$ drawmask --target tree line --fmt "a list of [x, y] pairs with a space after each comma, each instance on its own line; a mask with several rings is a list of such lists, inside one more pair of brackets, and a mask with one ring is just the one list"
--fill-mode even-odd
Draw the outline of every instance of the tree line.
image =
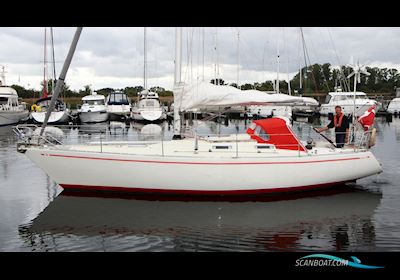
[[[309, 95], [318, 94], [325, 94], [329, 92], [334, 91], [340, 87], [344, 91], [354, 91], [354, 82], [353, 78], [349, 79], [347, 77], [352, 73], [353, 69], [347, 66], [343, 66], [340, 68], [334, 68], [328, 63], [323, 64], [316, 64], [304, 67], [290, 80], [291, 93], [300, 93]], [[365, 70], [371, 74], [369, 76], [361, 75], [360, 83], [357, 83], [357, 90], [367, 93], [385, 93], [394, 94], [396, 88], [400, 88], [400, 72], [396, 69], [372, 67], [366, 67]], [[276, 80], [268, 80], [261, 83], [257, 82], [252, 84], [248, 83], [239, 86], [243, 90], [255, 89], [263, 91], [275, 91]], [[289, 84], [285, 81], [280, 79], [279, 86], [279, 92], [288, 93]], [[222, 85], [229, 85], [222, 79], [213, 79], [210, 83]], [[231, 86], [237, 87], [237, 83], [230, 83]]]
[[[323, 64], [315, 64], [304, 67], [290, 80], [291, 93], [304, 94], [310, 95], [327, 93], [339, 87], [344, 91], [353, 91], [353, 78], [349, 79], [347, 77], [354, 70], [350, 67], [344, 65], [340, 68], [334, 68], [328, 63]], [[361, 75], [360, 83], [357, 86], [357, 90], [369, 93], [385, 93], [394, 94], [396, 88], [400, 88], [400, 74], [397, 69], [391, 68], [366, 67], [365, 70], [370, 73], [370, 76]], [[263, 91], [275, 91], [276, 80], [267, 80], [264, 82], [256, 82], [252, 84], [248, 83], [240, 85], [241, 90], [255, 89]], [[108, 88], [103, 88], [95, 90], [98, 94], [107, 95], [111, 92], [116, 91], [121, 91], [132, 97], [136, 97], [138, 93], [143, 90], [143, 86], [135, 86], [118, 89]], [[72, 90], [68, 85], [64, 85], [61, 96], [66, 97], [81, 97], [90, 94], [93, 90], [88, 84], [78, 91]], [[12, 85], [21, 98], [39, 98], [41, 95], [41, 91], [31, 89], [27, 89], [19, 85]], [[156, 92], [161, 96], [172, 96], [172, 91], [159, 87], [153, 87], [149, 90]], [[288, 93], [288, 83], [281, 79], [279, 83], [280, 92]], [[222, 79], [213, 79], [210, 83], [222, 85], [229, 85]], [[48, 80], [48, 91], [51, 92], [52, 81]], [[231, 86], [238, 87], [236, 83], [230, 83]]]

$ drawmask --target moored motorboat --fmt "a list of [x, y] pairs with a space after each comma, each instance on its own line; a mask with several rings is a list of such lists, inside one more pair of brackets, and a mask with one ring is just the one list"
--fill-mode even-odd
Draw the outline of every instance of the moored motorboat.
[[82, 103], [83, 103], [81, 107], [78, 111], [80, 119], [82, 123], [93, 123], [104, 122], [108, 120], [108, 115], [107, 108], [105, 104], [105, 97], [102, 95], [98, 95], [95, 91], [90, 95], [86, 96], [82, 98]]
[[368, 110], [368, 108], [374, 105], [378, 106], [381, 104], [376, 101], [368, 98], [364, 92], [329, 92], [326, 98], [325, 104], [322, 104], [320, 111], [321, 115], [335, 114], [335, 107], [340, 106], [345, 114], [352, 114], [355, 108], [356, 117]]
[[129, 98], [124, 92], [118, 91], [114, 91], [116, 92], [112, 92], [107, 96], [106, 101], [107, 112], [108, 112], [110, 120], [126, 120], [130, 119], [131, 109], [131, 103]]
[[392, 99], [389, 104], [387, 108], [387, 112], [393, 114], [400, 114], [400, 97], [395, 97], [397, 98]]
[[11, 87], [5, 85], [4, 66], [2, 69], [0, 84], [0, 126], [15, 124], [28, 119], [29, 115], [29, 111], [26, 108], [24, 104], [20, 104], [17, 91]]

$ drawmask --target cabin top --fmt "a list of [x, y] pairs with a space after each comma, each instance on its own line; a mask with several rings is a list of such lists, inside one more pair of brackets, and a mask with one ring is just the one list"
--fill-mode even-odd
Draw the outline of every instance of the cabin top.
[[6, 86], [0, 86], [0, 95], [13, 95], [18, 96], [17, 91], [14, 89], [10, 87]]
[[92, 94], [90, 95], [84, 96], [82, 99], [82, 101], [91, 100], [104, 100], [105, 98], [105, 96], [104, 95]]
[[[328, 94], [332, 96], [332, 97], [335, 96], [339, 96], [337, 95], [344, 96], [354, 96], [354, 92], [329, 92]], [[367, 97], [366, 93], [362, 92], [355, 92], [356, 96], [363, 96]]]

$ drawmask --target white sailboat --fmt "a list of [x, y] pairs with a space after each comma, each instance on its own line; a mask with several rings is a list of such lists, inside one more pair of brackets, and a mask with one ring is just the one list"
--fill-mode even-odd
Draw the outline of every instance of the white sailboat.
[[[35, 123], [44, 123], [45, 118], [48, 108], [49, 110], [52, 95], [48, 95], [47, 62], [47, 28], [45, 28], [44, 43], [44, 57], [43, 84], [42, 97], [38, 99], [35, 103], [31, 108], [31, 117]], [[50, 124], [62, 124], [68, 122], [70, 117], [70, 110], [62, 100], [57, 99], [55, 106], [52, 110], [48, 122]], [[54, 60], [53, 56], [53, 67], [54, 73], [53, 82], [52, 93], [54, 93], [55, 67]], [[53, 33], [51, 31], [51, 38], [53, 37], [52, 35]], [[53, 43], [52, 48], [54, 49]], [[53, 42], [53, 39], [50, 40]]]
[[29, 117], [29, 112], [26, 108], [24, 104], [20, 104], [17, 91], [11, 87], [6, 86], [5, 75], [5, 67], [1, 66], [2, 68], [2, 72], [0, 76], [1, 80], [0, 81], [0, 126], [4, 126], [18, 123], [19, 122], [25, 120]]
[[167, 116], [163, 106], [160, 103], [159, 97], [157, 93], [145, 90], [138, 94], [138, 102], [136, 106], [132, 108], [131, 116], [133, 120], [138, 121], [142, 121], [153, 122], [165, 120]]
[[161, 105], [158, 94], [147, 89], [147, 50], [146, 43], [147, 45], [146, 27], [144, 27], [144, 90], [138, 93], [138, 101], [136, 105], [132, 109], [131, 118], [136, 121], [140, 121], [153, 122], [165, 120], [167, 116], [163, 106]]
[[95, 92], [91, 92], [93, 93], [82, 98], [82, 103], [83, 103], [81, 107], [78, 111], [80, 119], [82, 123], [93, 123], [104, 122], [108, 120], [108, 115], [107, 108], [105, 104], [105, 98], [103, 95], [99, 95]]
[[[63, 124], [68, 122], [70, 117], [70, 111], [62, 100], [57, 99], [55, 106], [51, 112], [48, 122], [50, 124]], [[52, 96], [48, 96], [43, 98], [38, 99], [32, 107], [33, 111], [31, 111], [31, 117], [35, 123], [43, 124], [44, 122], [47, 110], [49, 110]]]
[[[40, 145], [43, 139], [24, 139], [22, 132], [18, 131], [22, 141], [18, 145], [18, 149], [39, 166], [55, 181], [66, 189], [86, 191], [106, 191], [169, 194], [212, 195], [252, 195], [276, 192], [288, 192], [321, 188], [349, 182], [382, 172], [382, 167], [368, 148], [368, 138], [363, 136], [356, 145], [338, 149], [326, 142], [304, 143], [296, 136], [286, 118], [276, 118], [254, 121], [245, 134], [214, 137], [210, 136], [201, 137], [194, 132], [194, 137], [186, 137], [181, 131], [180, 113], [203, 107], [225, 107], [239, 105], [245, 106], [298, 101], [296, 97], [285, 95], [285, 98], [256, 92], [244, 94], [240, 89], [231, 90], [218, 86], [203, 83], [188, 85], [181, 82], [181, 29], [177, 27], [176, 46], [176, 62], [174, 97], [174, 140], [165, 141], [137, 142], [116, 143], [101, 141], [77, 145]], [[68, 57], [67, 64], [73, 57]]]

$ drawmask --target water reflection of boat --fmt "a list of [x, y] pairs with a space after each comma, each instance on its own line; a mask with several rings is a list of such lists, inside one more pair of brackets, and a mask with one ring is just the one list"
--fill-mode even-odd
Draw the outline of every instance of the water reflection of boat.
[[[301, 241], [303, 232], [309, 235], [321, 225], [327, 225], [331, 226], [357, 223], [354, 219], [362, 221], [370, 220], [380, 202], [381, 195], [362, 191], [355, 191], [349, 188], [340, 188], [327, 192], [307, 193], [307, 197], [301, 198], [302, 194], [274, 198], [268, 197], [269, 202], [261, 201], [259, 196], [256, 201], [237, 202], [221, 201], [173, 201], [169, 200], [161, 201], [166, 197], [158, 197], [142, 196], [140, 200], [135, 197], [128, 199], [93, 197], [74, 196], [70, 193], [62, 193], [29, 225], [20, 227], [20, 234], [27, 240], [47, 236], [52, 236], [46, 240], [54, 240], [54, 244], [66, 242], [71, 235], [81, 238], [97, 236], [101, 238], [108, 235], [119, 236], [126, 234], [130, 236], [136, 235], [157, 236], [170, 239], [174, 243], [179, 243], [178, 238], [192, 238], [190, 242], [197, 243], [201, 247], [202, 240], [206, 239], [211, 240], [215, 239], [224, 242], [233, 238], [247, 238], [247, 246], [252, 249], [261, 245], [265, 249], [263, 242], [267, 239], [275, 244], [268, 244], [268, 248], [278, 247], [282, 239], [277, 238], [277, 234], [284, 232], [297, 233], [296, 240]], [[113, 236], [113, 242], [118, 242], [118, 238]], [[235, 243], [227, 246], [235, 249]], [[328, 243], [334, 244], [334, 240], [330, 239]], [[275, 233], [270, 236], [268, 232]], [[102, 242], [96, 238], [97, 242]]]
[[[48, 135], [50, 140], [58, 141], [60, 142], [65, 136], [65, 135], [62, 129], [59, 128], [54, 126], [46, 126], [44, 130], [44, 135]], [[33, 132], [33, 135], [38, 136], [39, 136], [42, 128], [41, 127], [37, 127]]]
[[0, 126], [0, 136], [14, 137], [13, 127], [11, 126]]
[[106, 122], [101, 122], [99, 123], [87, 124], [83, 124], [79, 126], [79, 133], [82, 134], [96, 134], [105, 133], [108, 127], [108, 123]]
[[162, 135], [163, 137], [164, 125], [162, 124], [157, 124], [153, 123], [147, 124], [136, 122], [132, 122], [132, 128], [137, 131], [138, 138], [140, 141], [161, 139]]
[[110, 121], [109, 124], [109, 134], [127, 134], [128, 131], [130, 126], [124, 122], [118, 121]]

